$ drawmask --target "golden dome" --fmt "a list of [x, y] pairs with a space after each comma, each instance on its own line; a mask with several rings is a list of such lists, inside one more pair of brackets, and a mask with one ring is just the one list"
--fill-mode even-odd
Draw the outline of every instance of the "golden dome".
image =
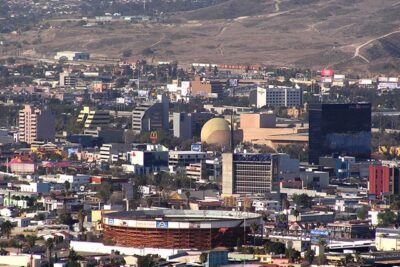
[[225, 119], [219, 118], [214, 118], [210, 120], [203, 126], [201, 133], [201, 141], [206, 143], [209, 144], [219, 145], [221, 146], [225, 145], [229, 145], [230, 141], [230, 130], [229, 123]]

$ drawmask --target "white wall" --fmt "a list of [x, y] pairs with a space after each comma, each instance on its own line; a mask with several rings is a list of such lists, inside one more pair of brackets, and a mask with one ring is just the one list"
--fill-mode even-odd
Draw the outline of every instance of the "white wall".
[[159, 255], [164, 258], [178, 253], [186, 250], [169, 249], [147, 248], [142, 248], [144, 249], [138, 248], [127, 247], [111, 246], [107, 246], [101, 243], [91, 242], [75, 241], [71, 241], [69, 246], [75, 250], [75, 251], [80, 252], [100, 253], [103, 254], [111, 254], [111, 250], [118, 251], [123, 255], [140, 255], [144, 256], [148, 254], [155, 254]]

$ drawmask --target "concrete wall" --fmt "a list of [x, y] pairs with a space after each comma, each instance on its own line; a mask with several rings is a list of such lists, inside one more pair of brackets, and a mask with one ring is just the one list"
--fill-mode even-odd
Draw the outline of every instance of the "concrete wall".
[[118, 247], [120, 246], [107, 246], [101, 243], [91, 242], [75, 241], [71, 241], [70, 246], [72, 248], [78, 252], [85, 252], [105, 254], [111, 254], [111, 250], [118, 251], [123, 255], [139, 255], [144, 256], [148, 254], [155, 254], [159, 255], [164, 258], [165, 258], [178, 253], [185, 250], [169, 249], [147, 248]]

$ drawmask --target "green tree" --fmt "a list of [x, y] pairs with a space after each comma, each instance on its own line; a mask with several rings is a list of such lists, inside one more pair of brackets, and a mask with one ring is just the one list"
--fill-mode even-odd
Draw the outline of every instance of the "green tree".
[[30, 235], [26, 236], [26, 241], [28, 246], [30, 250], [34, 247], [38, 238], [36, 237], [38, 236], [33, 235]]
[[80, 265], [79, 261], [83, 260], [83, 257], [78, 255], [72, 248], [69, 253], [68, 258], [67, 267], [79, 267]]
[[306, 251], [304, 257], [308, 262], [308, 263], [312, 264], [313, 261], [315, 257], [315, 251], [313, 250], [309, 247]]
[[152, 267], [156, 266], [156, 263], [152, 255], [148, 255], [144, 256], [138, 256], [137, 263], [138, 267]]
[[378, 222], [379, 226], [386, 226], [394, 224], [397, 222], [397, 215], [392, 211], [388, 209], [385, 210], [385, 211], [378, 214]]
[[204, 252], [202, 252], [199, 258], [201, 263], [204, 264], [207, 262], [208, 258], [208, 254]]
[[68, 225], [71, 228], [74, 223], [74, 221], [70, 213], [68, 212], [62, 212], [59, 216], [59, 222], [62, 224]]
[[368, 216], [368, 209], [365, 207], [360, 208], [357, 212], [357, 218], [361, 220], [365, 220]]
[[46, 257], [48, 261], [50, 267], [51, 265], [52, 267], [52, 251], [54, 247], [54, 240], [52, 238], [48, 238], [50, 239], [47, 239], [45, 243], [46, 251]]
[[254, 222], [250, 225], [250, 229], [253, 236], [253, 246], [255, 246], [256, 240], [256, 234], [258, 230], [258, 225]]
[[7, 238], [8, 239], [9, 239], [13, 228], [14, 228], [14, 226], [11, 222], [7, 220], [8, 221], [3, 222], [1, 225], [1, 234], [2, 236], [6, 236]]
[[112, 193], [112, 189], [111, 184], [107, 183], [103, 183], [100, 186], [99, 190], [98, 188], [98, 194], [97, 194], [100, 199], [103, 203], [107, 203], [110, 198]]
[[312, 198], [310, 197], [306, 194], [294, 194], [292, 197], [293, 201], [298, 207], [311, 208], [312, 206]]
[[70, 189], [70, 182], [69, 181], [65, 181], [64, 184], [64, 188], [65, 192], [67, 192], [68, 193]]
[[270, 254], [272, 253], [277, 255], [286, 253], [285, 252], [285, 246], [283, 243], [270, 241], [271, 240], [267, 240], [264, 246], [265, 253]]
[[287, 198], [284, 198], [282, 201], [282, 208], [286, 210], [290, 208], [290, 203]]
[[298, 210], [296, 208], [293, 212], [293, 214], [296, 218], [296, 223], [298, 221], [298, 217], [300, 214]]
[[77, 216], [79, 223], [79, 231], [81, 236], [83, 236], [84, 228], [83, 226], [86, 215], [86, 212], [84, 210], [80, 210], [77, 215]]
[[122, 52], [122, 56], [125, 58], [130, 58], [128, 57], [132, 56], [132, 50], [125, 50]]
[[301, 256], [300, 252], [290, 247], [291, 248], [287, 248], [285, 252], [286, 257], [288, 258], [290, 263], [293, 263], [298, 261], [301, 257]]

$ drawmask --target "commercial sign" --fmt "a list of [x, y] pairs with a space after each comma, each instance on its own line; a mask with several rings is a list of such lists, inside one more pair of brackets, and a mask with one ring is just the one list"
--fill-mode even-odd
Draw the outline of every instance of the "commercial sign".
[[157, 221], [156, 224], [156, 228], [164, 229], [168, 229], [168, 222], [162, 221]]
[[191, 151], [197, 152], [201, 152], [202, 150], [202, 145], [200, 144], [192, 144], [191, 147]]
[[311, 230], [310, 233], [313, 236], [325, 237], [329, 236], [329, 231], [325, 230], [321, 230], [313, 229], [315, 230]]

